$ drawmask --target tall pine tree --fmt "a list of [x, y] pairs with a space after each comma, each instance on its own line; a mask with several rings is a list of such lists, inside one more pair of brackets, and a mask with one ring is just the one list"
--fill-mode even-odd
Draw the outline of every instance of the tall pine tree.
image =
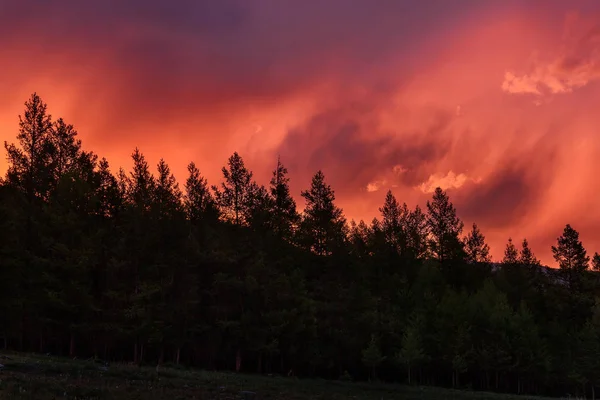
[[291, 241], [293, 235], [297, 228], [300, 220], [300, 216], [296, 208], [296, 203], [290, 192], [289, 183], [288, 172], [281, 162], [278, 158], [276, 167], [271, 178], [269, 191], [272, 200], [273, 208], [272, 222], [273, 230], [278, 236]]
[[462, 232], [464, 225], [462, 221], [457, 217], [456, 211], [447, 194], [442, 189], [437, 187], [433, 195], [433, 199], [427, 202], [428, 215], [427, 216], [427, 224], [431, 238], [430, 245], [434, 256], [440, 262], [461, 260], [464, 256], [464, 247], [462, 242], [459, 237]]
[[220, 208], [221, 213], [224, 218], [236, 225], [247, 225], [246, 217], [252, 193], [252, 172], [247, 169], [241, 156], [236, 152], [228, 159], [228, 166], [222, 168], [224, 181], [221, 183], [221, 187], [215, 186], [212, 187], [214, 192], [216, 202]]
[[318, 255], [330, 255], [335, 251], [341, 249], [345, 240], [346, 221], [341, 209], [335, 205], [335, 195], [333, 190], [325, 181], [325, 177], [322, 171], [319, 171], [313, 176], [310, 189], [306, 190], [301, 193], [306, 202], [301, 225], [302, 242], [306, 248]]
[[589, 258], [585, 249], [582, 243], [579, 239], [579, 233], [568, 224], [564, 228], [563, 234], [557, 238], [557, 245], [552, 247], [552, 252], [555, 260], [558, 264], [569, 289], [575, 291], [580, 290], [583, 283], [584, 275], [589, 265]]
[[379, 210], [382, 216], [382, 228], [386, 241], [392, 250], [401, 255], [405, 248], [405, 234], [403, 230], [402, 222], [404, 219], [403, 208], [402, 208], [393, 194], [391, 190], [387, 192], [383, 206]]
[[465, 242], [466, 260], [470, 263], [490, 263], [491, 259], [489, 252], [489, 247], [485, 241], [485, 237], [478, 228], [477, 224], [473, 223], [472, 229], [467, 236]]

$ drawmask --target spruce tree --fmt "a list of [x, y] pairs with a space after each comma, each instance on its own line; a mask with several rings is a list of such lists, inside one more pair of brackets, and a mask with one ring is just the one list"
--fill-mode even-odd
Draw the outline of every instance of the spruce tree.
[[126, 300], [123, 306], [125, 324], [124, 329], [134, 342], [134, 361], [138, 363], [142, 362], [145, 348], [154, 331], [151, 321], [151, 310], [146, 307], [147, 298], [159, 291], [153, 278], [156, 246], [156, 229], [152, 222], [152, 212], [155, 208], [155, 197], [156, 179], [151, 172], [144, 156], [137, 147], [132, 154], [133, 168], [129, 175], [121, 175], [120, 183], [125, 193], [126, 207], [121, 228], [126, 239], [119, 244], [119, 259], [121, 263], [119, 272], [118, 291], [124, 294]]
[[582, 243], [579, 239], [579, 233], [568, 224], [564, 228], [563, 234], [557, 238], [557, 245], [552, 247], [552, 252], [555, 260], [558, 264], [569, 289], [572, 290], [580, 290], [583, 283], [584, 275], [589, 265], [589, 258], [585, 249]]
[[23, 116], [19, 115], [19, 132], [17, 136], [18, 145], [5, 142], [5, 148], [7, 152], [8, 166], [6, 177], [6, 182], [19, 188], [25, 193], [28, 201], [32, 202], [35, 197], [46, 198], [49, 189], [52, 176], [51, 166], [53, 151], [53, 144], [51, 140], [52, 126], [51, 116], [47, 112], [47, 104], [34, 92], [25, 104], [25, 111]]
[[489, 247], [485, 241], [485, 237], [478, 228], [477, 224], [473, 223], [472, 229], [467, 236], [465, 241], [466, 261], [470, 263], [490, 263], [491, 259], [489, 252]]
[[294, 233], [298, 226], [300, 220], [300, 216], [296, 208], [296, 203], [290, 192], [289, 184], [288, 171], [278, 158], [276, 167], [271, 178], [269, 191], [272, 200], [273, 208], [272, 222], [273, 230], [277, 235], [290, 241]]
[[427, 218], [427, 224], [431, 238], [430, 243], [430, 247], [434, 256], [442, 263], [451, 260], [459, 260], [463, 258], [464, 254], [464, 247], [462, 242], [459, 237], [463, 229], [464, 223], [456, 216], [456, 211], [447, 194], [442, 189], [437, 187], [433, 195], [433, 199], [427, 202], [427, 207], [428, 211]]
[[535, 255], [529, 246], [527, 239], [523, 239], [522, 244], [522, 248], [519, 255], [518, 262], [525, 266], [532, 267], [536, 267], [540, 266], [540, 262]]
[[180, 215], [175, 214], [183, 211], [182, 206], [182, 193], [176, 180], [169, 167], [165, 161], [162, 158], [157, 165], [157, 173], [156, 182], [153, 193], [153, 204], [155, 207], [155, 212], [159, 219], [164, 219], [175, 218]]
[[270, 230], [272, 233], [273, 223], [274, 200], [269, 194], [267, 188], [263, 185], [259, 185], [255, 182], [252, 182], [248, 191], [245, 214], [244, 218], [250, 227], [261, 236], [265, 236]]
[[512, 238], [508, 237], [508, 242], [505, 248], [503, 260], [502, 259], [503, 264], [508, 265], [515, 265], [519, 263], [519, 255], [518, 251], [513, 242]]
[[148, 164], [145, 157], [137, 147], [132, 154], [133, 165], [133, 169], [126, 183], [127, 184], [126, 191], [129, 202], [134, 208], [141, 212], [149, 211], [152, 203], [154, 190], [156, 184], [156, 180], [150, 171]]
[[382, 228], [386, 241], [392, 250], [398, 254], [402, 254], [405, 248], [405, 234], [403, 230], [402, 222], [404, 218], [402, 211], [402, 208], [391, 191], [390, 189], [386, 195], [384, 205], [379, 210], [382, 217]]
[[56, 184], [60, 179], [60, 177], [66, 173], [77, 169], [77, 164], [83, 161], [80, 157], [85, 157], [85, 153], [82, 153], [81, 142], [77, 137], [78, 134], [72, 125], [68, 124], [61, 118], [60, 118], [52, 124], [49, 136], [49, 140], [52, 145], [52, 158], [51, 163], [53, 175], [53, 183]]
[[252, 192], [252, 172], [247, 169], [241, 156], [236, 152], [228, 159], [228, 166], [222, 168], [224, 181], [222, 182], [220, 187], [213, 185], [212, 188], [214, 192], [215, 200], [219, 207], [222, 216], [228, 221], [236, 225], [247, 225], [246, 217]]
[[406, 219], [404, 231], [405, 231], [407, 244], [407, 252], [412, 259], [423, 260], [428, 256], [428, 232], [426, 216], [418, 205], [417, 205], [414, 210], [410, 211]]
[[109, 219], [115, 218], [122, 205], [122, 199], [117, 180], [110, 170], [109, 162], [104, 158], [99, 161], [96, 176], [97, 183], [96, 186], [96, 205], [97, 207], [96, 214], [101, 217]]
[[600, 254], [597, 252], [595, 252], [592, 259], [592, 269], [593, 271], [600, 272]]
[[345, 240], [346, 221], [341, 209], [335, 205], [335, 195], [333, 189], [325, 181], [325, 177], [322, 171], [318, 171], [312, 178], [311, 187], [301, 193], [306, 203], [301, 222], [302, 242], [306, 248], [318, 255], [330, 255], [335, 251], [341, 249]]
[[526, 294], [530, 285], [527, 271], [519, 261], [519, 252], [513, 242], [512, 238], [509, 237], [506, 245], [502, 262], [501, 269], [499, 272], [499, 286], [504, 290], [507, 295], [509, 303], [514, 309], [518, 309]]
[[183, 199], [184, 207], [188, 218], [192, 224], [197, 224], [201, 221], [214, 221], [218, 216], [218, 211], [216, 207], [215, 201], [210, 191], [206, 178], [203, 177], [194, 162], [189, 162], [187, 169], [189, 174], [185, 183]]

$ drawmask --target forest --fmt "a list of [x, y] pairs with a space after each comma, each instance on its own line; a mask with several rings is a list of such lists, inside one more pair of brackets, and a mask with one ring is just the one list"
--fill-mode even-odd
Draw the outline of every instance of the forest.
[[600, 385], [600, 255], [587, 253], [576, 230], [567, 223], [551, 249], [559, 269], [542, 266], [524, 237], [508, 238], [501, 262], [492, 262], [484, 235], [475, 224], [466, 228], [446, 192], [438, 187], [423, 209], [402, 204], [390, 191], [382, 200], [379, 217], [370, 222], [349, 222], [336, 204], [335, 193], [321, 170], [315, 173], [298, 205], [290, 192], [287, 171], [281, 160], [274, 160], [275, 169], [267, 186], [256, 182], [238, 152], [224, 162], [222, 182], [211, 187], [193, 161], [180, 187], [164, 159], [152, 168], [138, 148], [132, 152], [133, 169], [112, 171], [107, 160], [83, 148], [74, 127], [61, 119], [52, 118], [44, 102], [35, 92], [26, 102], [15, 143], [5, 143], [8, 168], [0, 188], [0, 347], [11, 350], [150, 365], [169, 364], [213, 370], [344, 380], [392, 382], [524, 394], [595, 396], [595, 388]]

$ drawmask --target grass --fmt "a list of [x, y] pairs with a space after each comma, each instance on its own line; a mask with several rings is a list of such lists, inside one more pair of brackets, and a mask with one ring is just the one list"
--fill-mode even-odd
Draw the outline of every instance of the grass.
[[391, 400], [395, 399], [410, 400], [473, 400], [532, 400], [541, 398], [502, 395], [489, 393], [460, 391], [423, 387], [412, 387], [389, 384], [354, 383], [212, 372], [171, 367], [164, 367], [157, 373], [155, 368], [124, 365], [111, 365], [107, 368], [89, 361], [81, 361], [34, 355], [12, 354], [8, 358], [0, 355], [0, 362], [5, 366], [0, 372], [0, 399], [25, 399], [48, 400], [52, 399], [93, 400], [107, 399], [116, 400], [163, 400], [203, 399], [218, 400], [241, 399], [240, 391], [251, 391], [256, 393], [256, 400], [302, 400], [313, 399]]

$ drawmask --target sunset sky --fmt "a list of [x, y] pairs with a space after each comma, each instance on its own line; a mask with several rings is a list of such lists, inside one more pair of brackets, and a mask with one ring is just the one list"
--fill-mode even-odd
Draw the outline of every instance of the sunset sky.
[[267, 184], [278, 154], [289, 169], [293, 192], [302, 208], [301, 190], [309, 186], [312, 174], [322, 169], [348, 219], [373, 219], [389, 188], [401, 202], [424, 205], [437, 185], [447, 190], [467, 228], [476, 221], [489, 241], [495, 259], [501, 258], [508, 236], [520, 242], [525, 236], [544, 263], [553, 263], [550, 248], [567, 222], [579, 231], [588, 252], [600, 251], [600, 2], [596, 0], [428, 0], [217, 0], [213, 1], [119, 0], [0, 0], [0, 139], [14, 141], [25, 100], [35, 91], [48, 103], [50, 113], [75, 125], [86, 147], [109, 159], [115, 172], [121, 165], [129, 170], [131, 150], [138, 146], [153, 165], [163, 156], [182, 183], [187, 162], [194, 160], [210, 183], [217, 183], [229, 154], [238, 151], [259, 182]]

